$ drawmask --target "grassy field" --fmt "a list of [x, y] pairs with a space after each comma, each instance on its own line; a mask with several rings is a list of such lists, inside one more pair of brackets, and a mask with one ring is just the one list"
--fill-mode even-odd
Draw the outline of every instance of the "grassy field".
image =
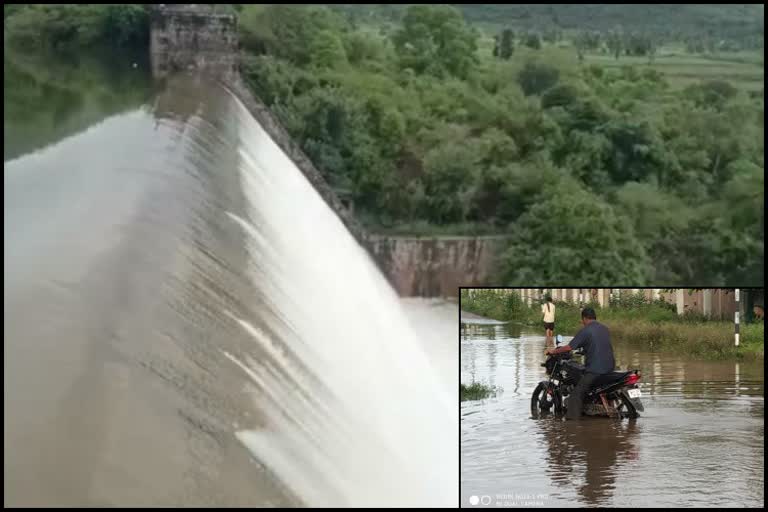
[[725, 80], [730, 82], [735, 86], [746, 91], [761, 90], [764, 85], [764, 69], [759, 60], [754, 54], [745, 54], [737, 53], [732, 56], [734, 60], [727, 60], [729, 56], [725, 55], [708, 57], [672, 53], [658, 55], [651, 64], [646, 57], [622, 57], [618, 60], [606, 55], [585, 55], [585, 62], [600, 65], [607, 68], [634, 65], [641, 67], [649, 67], [664, 74], [673, 90], [683, 88], [693, 83], [704, 80]]
[[[709, 55], [699, 55], [689, 54], [681, 48], [672, 46], [660, 49], [651, 63], [647, 57], [621, 56], [618, 60], [609, 54], [595, 53], [585, 54], [584, 64], [595, 64], [609, 69], [626, 66], [649, 67], [664, 74], [672, 89], [681, 89], [691, 84], [704, 80], [727, 80], [740, 89], [747, 91], [760, 91], [764, 86], [764, 53], [759, 51], [724, 53]], [[532, 50], [515, 42], [515, 49], [510, 65], [518, 68], [527, 58], [539, 56], [545, 61], [566, 69], [577, 69], [579, 64], [576, 52], [568, 41], [561, 41], [553, 45], [545, 44], [541, 50]], [[484, 30], [478, 45], [478, 53], [482, 61], [494, 60], [492, 54], [494, 43], [491, 31]]]

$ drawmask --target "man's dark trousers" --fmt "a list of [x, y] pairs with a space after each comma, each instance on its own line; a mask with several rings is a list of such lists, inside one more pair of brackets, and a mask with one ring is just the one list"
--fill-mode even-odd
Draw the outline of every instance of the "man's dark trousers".
[[599, 375], [594, 373], [585, 372], [568, 397], [567, 410], [566, 417], [569, 419], [578, 419], [581, 417], [583, 406], [583, 401], [586, 394], [591, 388], [592, 384]]

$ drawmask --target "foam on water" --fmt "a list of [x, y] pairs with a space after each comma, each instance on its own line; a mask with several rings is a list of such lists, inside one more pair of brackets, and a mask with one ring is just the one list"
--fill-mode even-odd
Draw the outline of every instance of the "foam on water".
[[[265, 409], [270, 427], [262, 431], [245, 430], [238, 434], [240, 441], [311, 505], [451, 505], [456, 503], [457, 423], [455, 390], [445, 386], [403, 313], [398, 298], [369, 257], [301, 173], [238, 101], [236, 109], [239, 132], [239, 172], [249, 208], [247, 220], [229, 212], [229, 216], [244, 229], [252, 265], [248, 277], [271, 299], [280, 315], [269, 326], [270, 332], [276, 332], [305, 369], [321, 382], [325, 390], [303, 389], [312, 401], [297, 401], [290, 383], [277, 380], [263, 364], [236, 362], [280, 407]], [[237, 321], [263, 349], [277, 350], [266, 336], [244, 320]], [[281, 354], [273, 359], [293, 372], [291, 358]]]

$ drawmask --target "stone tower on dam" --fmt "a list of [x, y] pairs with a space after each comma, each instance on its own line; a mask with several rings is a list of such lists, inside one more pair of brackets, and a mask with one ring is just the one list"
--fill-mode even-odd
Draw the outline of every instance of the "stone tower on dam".
[[188, 70], [197, 70], [226, 80], [235, 76], [238, 69], [238, 45], [236, 16], [223, 6], [214, 4], [153, 4], [150, 9], [150, 47], [152, 71], [156, 77], [162, 77], [175, 71]]

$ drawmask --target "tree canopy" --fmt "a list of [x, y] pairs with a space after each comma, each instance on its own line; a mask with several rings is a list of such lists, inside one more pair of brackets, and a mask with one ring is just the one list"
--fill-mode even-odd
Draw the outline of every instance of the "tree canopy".
[[[510, 235], [510, 248], [503, 259], [507, 281], [522, 283], [536, 271], [552, 281], [591, 278], [615, 282], [732, 284], [735, 278], [747, 284], [762, 278], [762, 197], [754, 193], [763, 184], [762, 96], [748, 96], [726, 81], [704, 81], [674, 92], [661, 74], [651, 68], [580, 66], [556, 59], [546, 46], [540, 49], [512, 50], [515, 38], [523, 43], [533, 32], [499, 31], [495, 57], [480, 58], [476, 34], [455, 7], [420, 5], [403, 9], [399, 28], [383, 33], [355, 28], [334, 12], [319, 7], [302, 33], [312, 44], [294, 44], [290, 38], [271, 50], [256, 46], [243, 71], [257, 93], [268, 102], [329, 180], [351, 194], [357, 212], [373, 231], [417, 224], [438, 231], [451, 226], [461, 233], [493, 232]], [[285, 7], [245, 6], [242, 15], [245, 32], [256, 30], [248, 25], [252, 9], [281, 24], [269, 11]], [[584, 32], [583, 46], [603, 44], [597, 32]], [[614, 37], [622, 53], [632, 41], [618, 31]], [[258, 28], [266, 34], [280, 32], [280, 28]]]

